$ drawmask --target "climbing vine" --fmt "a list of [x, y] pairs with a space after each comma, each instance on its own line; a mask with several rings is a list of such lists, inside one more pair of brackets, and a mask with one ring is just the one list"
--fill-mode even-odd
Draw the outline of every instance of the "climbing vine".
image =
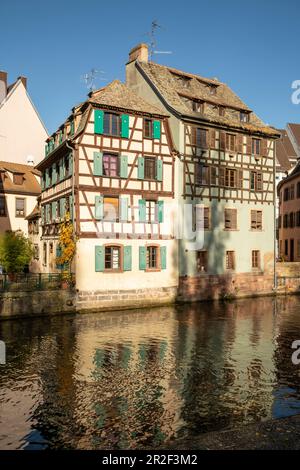
[[59, 256], [56, 257], [56, 264], [64, 267], [66, 266], [70, 266], [76, 250], [76, 239], [74, 229], [74, 227], [70, 218], [70, 214], [67, 212], [63, 220], [60, 225], [59, 232]]

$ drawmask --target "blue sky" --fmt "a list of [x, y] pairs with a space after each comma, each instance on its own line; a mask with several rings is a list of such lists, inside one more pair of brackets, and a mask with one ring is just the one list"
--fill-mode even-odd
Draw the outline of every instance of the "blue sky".
[[145, 33], [150, 30], [152, 20], [156, 18], [163, 27], [157, 32], [158, 50], [172, 50], [172, 55], [156, 55], [154, 61], [208, 77], [216, 77], [227, 84], [268, 124], [283, 128], [287, 122], [300, 122], [300, 106], [291, 103], [291, 83], [300, 78], [299, 53], [300, 46], [299, 33], [300, 1], [294, 0], [256, 0], [172, 1], [154, 0], [150, 2], [134, 1], [71, 0], [45, 2], [39, 1], [1, 0], [0, 55], [0, 69], [8, 71], [10, 82], [20, 75], [27, 75], [29, 92], [49, 132], [53, 132], [69, 113], [73, 105], [85, 99], [87, 89], [81, 77], [93, 68], [104, 71], [104, 80], [95, 80], [98, 88], [116, 78], [124, 80], [126, 62], [129, 50], [140, 42], [147, 42], [148, 38]]

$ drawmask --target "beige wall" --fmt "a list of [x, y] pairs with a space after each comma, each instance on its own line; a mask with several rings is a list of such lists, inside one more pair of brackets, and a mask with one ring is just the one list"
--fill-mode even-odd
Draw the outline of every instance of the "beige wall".
[[[12, 231], [21, 230], [28, 237], [28, 223], [25, 217], [31, 213], [36, 205], [36, 196], [31, 196], [19, 194], [5, 194], [6, 204], [6, 217], [0, 217], [0, 234], [5, 232], [7, 230], [14, 230]], [[21, 217], [16, 217], [16, 198], [25, 198], [25, 215]]]
[[13, 91], [0, 106], [0, 160], [23, 164], [27, 164], [27, 156], [33, 156], [35, 165], [43, 159], [45, 140], [47, 137], [47, 132], [36, 111], [30, 99], [22, 82], [18, 81]]

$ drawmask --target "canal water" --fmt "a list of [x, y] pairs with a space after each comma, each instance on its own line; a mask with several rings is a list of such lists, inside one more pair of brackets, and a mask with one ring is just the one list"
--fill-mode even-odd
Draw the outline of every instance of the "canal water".
[[281, 297], [240, 300], [228, 303], [202, 303], [145, 310], [8, 321], [0, 322], [0, 340], [5, 341], [7, 349], [7, 364], [0, 366], [0, 449], [108, 449], [156, 447], [168, 441], [214, 430], [300, 413], [300, 367], [292, 363], [292, 342], [300, 338], [300, 297]]

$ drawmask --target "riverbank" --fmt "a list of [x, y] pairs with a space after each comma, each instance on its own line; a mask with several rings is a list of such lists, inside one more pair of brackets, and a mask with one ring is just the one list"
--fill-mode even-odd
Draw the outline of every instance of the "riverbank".
[[163, 449], [194, 450], [300, 450], [300, 415], [296, 415], [291, 417], [276, 419], [249, 425], [237, 427], [225, 430], [206, 433], [185, 439], [170, 442], [163, 445]]

